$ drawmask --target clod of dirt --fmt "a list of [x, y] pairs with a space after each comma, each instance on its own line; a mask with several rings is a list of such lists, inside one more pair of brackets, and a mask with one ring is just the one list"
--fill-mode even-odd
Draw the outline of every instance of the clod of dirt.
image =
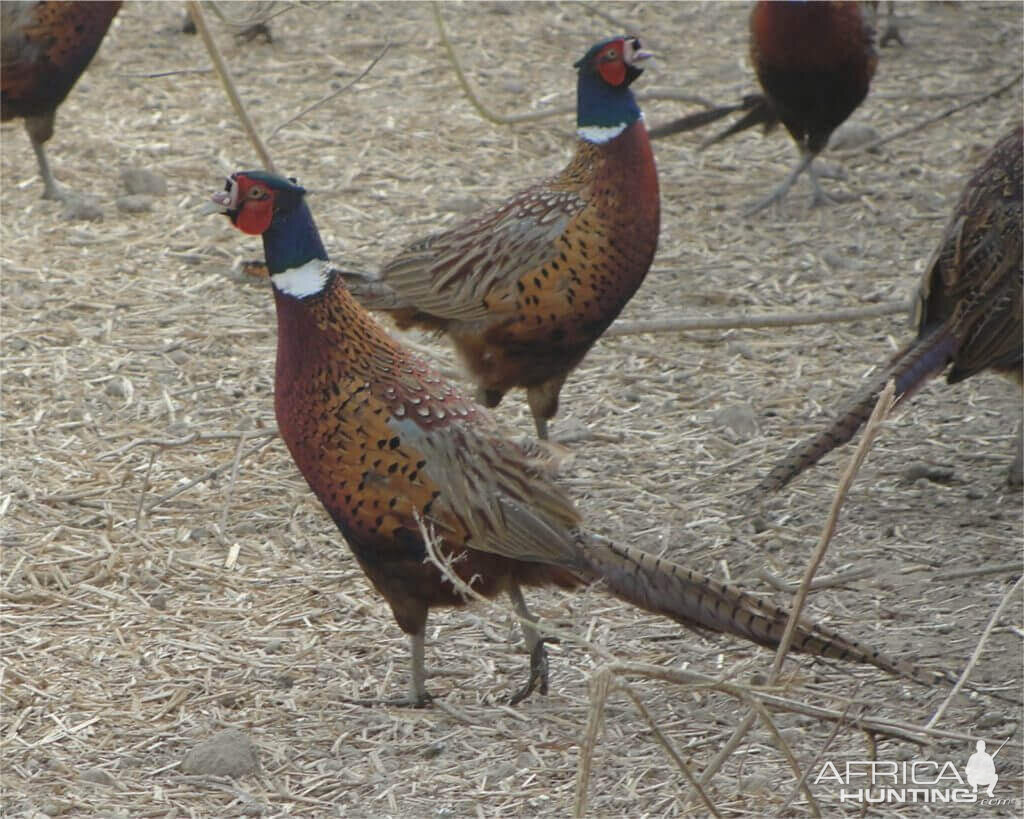
[[142, 168], [123, 168], [120, 174], [123, 185], [129, 195], [146, 194], [160, 196], [167, 194], [167, 185], [164, 177], [153, 172]]
[[238, 729], [227, 729], [216, 734], [197, 745], [187, 753], [182, 762], [181, 771], [191, 775], [211, 775], [237, 778], [253, 772], [258, 768], [258, 748], [248, 735]]
[[915, 463], [910, 465], [902, 472], [901, 479], [907, 483], [913, 483], [922, 478], [932, 482], [947, 485], [953, 483], [955, 478], [954, 468], [947, 466], [937, 466], [926, 463]]
[[91, 197], [69, 196], [65, 201], [61, 214], [61, 218], [67, 221], [103, 221], [103, 212], [97, 201]]
[[873, 127], [867, 124], [848, 121], [839, 126], [833, 133], [828, 146], [830, 150], [852, 150], [874, 142], [880, 138], [879, 132]]
[[739, 404], [721, 408], [713, 414], [712, 419], [715, 425], [732, 433], [738, 441], [747, 441], [760, 433], [756, 414], [753, 408], [748, 404]]
[[121, 211], [127, 213], [142, 213], [152, 211], [154, 203], [154, 196], [147, 194], [133, 194], [120, 197], [116, 200], [117, 208]]

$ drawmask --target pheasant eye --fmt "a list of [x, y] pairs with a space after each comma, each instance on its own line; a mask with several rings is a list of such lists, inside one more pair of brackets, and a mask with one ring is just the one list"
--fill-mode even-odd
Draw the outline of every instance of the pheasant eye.
[[605, 58], [609, 60], [615, 59], [619, 56], [616, 50], [613, 49], [606, 52]]

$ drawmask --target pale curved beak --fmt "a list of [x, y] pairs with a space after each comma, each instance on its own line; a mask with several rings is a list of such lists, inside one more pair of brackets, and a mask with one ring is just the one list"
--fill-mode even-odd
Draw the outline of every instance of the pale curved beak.
[[217, 213], [224, 214], [236, 209], [237, 205], [237, 186], [233, 181], [229, 180], [229, 189], [217, 192], [211, 196], [210, 201], [200, 207], [200, 215], [206, 215]]
[[643, 50], [642, 45], [639, 39], [634, 38], [629, 42], [630, 50], [627, 56], [627, 63], [632, 64], [650, 59], [655, 56], [653, 52]]

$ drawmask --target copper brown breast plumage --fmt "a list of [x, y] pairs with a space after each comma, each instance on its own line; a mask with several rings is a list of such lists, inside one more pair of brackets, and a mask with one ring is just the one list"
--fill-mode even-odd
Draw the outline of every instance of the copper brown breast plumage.
[[[440, 556], [464, 582], [485, 597], [507, 592], [521, 617], [531, 656], [531, 677], [515, 700], [546, 684], [546, 654], [522, 595], [521, 586], [551, 584], [567, 587], [599, 580], [619, 598], [689, 626], [732, 634], [766, 646], [778, 644], [789, 614], [735, 588], [639, 550], [611, 542], [584, 528], [573, 504], [556, 482], [544, 449], [503, 439], [488, 411], [472, 403], [425, 362], [392, 339], [349, 294], [343, 274], [330, 265], [300, 188], [288, 180], [261, 171], [234, 174], [216, 200], [240, 230], [262, 236], [277, 308], [278, 336], [275, 406], [280, 432], [302, 474], [340, 529], [369, 578], [391, 607], [398, 624], [412, 638], [412, 702], [421, 704], [427, 699], [423, 653], [427, 618], [430, 608], [464, 604], [463, 596], [428, 558], [424, 531], [433, 531]], [[800, 623], [793, 650], [869, 664], [925, 681], [933, 677], [814, 624]]]
[[[758, 493], [778, 490], [830, 451], [851, 439], [868, 417], [882, 388], [894, 378], [898, 400], [906, 400], [928, 379], [948, 369], [947, 382], [952, 384], [989, 368], [1020, 380], [1024, 339], [1022, 320], [1022, 218], [1022, 167], [1024, 152], [1021, 127], [1017, 127], [995, 145], [964, 189], [925, 272], [918, 294], [916, 314], [917, 338], [894, 356], [883, 370], [846, 403], [847, 407], [827, 429], [797, 447], [770, 472], [757, 488]], [[1019, 436], [1009, 482], [1019, 486], [1022, 476], [1021, 442]]]
[[[408, 246], [373, 278], [351, 277], [348, 282], [355, 296], [369, 308], [390, 311], [400, 327], [418, 326], [447, 332], [468, 369], [486, 406], [495, 406], [508, 390], [524, 386], [540, 438], [546, 437], [547, 422], [556, 412], [563, 382], [640, 286], [651, 264], [657, 245], [660, 217], [657, 175], [645, 125], [628, 86], [645, 56], [635, 38], [619, 38], [594, 49], [579, 64], [578, 140], [573, 161], [559, 174], [525, 190], [489, 213]], [[622, 71], [609, 67], [616, 60]]]
[[55, 112], [94, 56], [120, 6], [121, 2], [5, 2], [0, 5], [0, 63], [0, 95], [3, 121], [20, 117], [25, 119], [25, 125], [34, 149], [45, 186], [44, 198], [60, 198], [61, 192], [49, 169], [43, 145], [53, 134]]

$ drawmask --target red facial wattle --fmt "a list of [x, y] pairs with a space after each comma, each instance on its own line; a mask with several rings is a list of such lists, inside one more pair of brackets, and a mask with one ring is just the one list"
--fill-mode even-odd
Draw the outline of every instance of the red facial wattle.
[[624, 83], [626, 76], [626, 66], [620, 55], [617, 59], [600, 62], [598, 70], [603, 80], [611, 86], [618, 87]]
[[262, 199], [248, 199], [243, 202], [234, 220], [235, 226], [245, 233], [253, 235], [261, 235], [270, 227], [273, 217], [273, 200], [269, 196]]

